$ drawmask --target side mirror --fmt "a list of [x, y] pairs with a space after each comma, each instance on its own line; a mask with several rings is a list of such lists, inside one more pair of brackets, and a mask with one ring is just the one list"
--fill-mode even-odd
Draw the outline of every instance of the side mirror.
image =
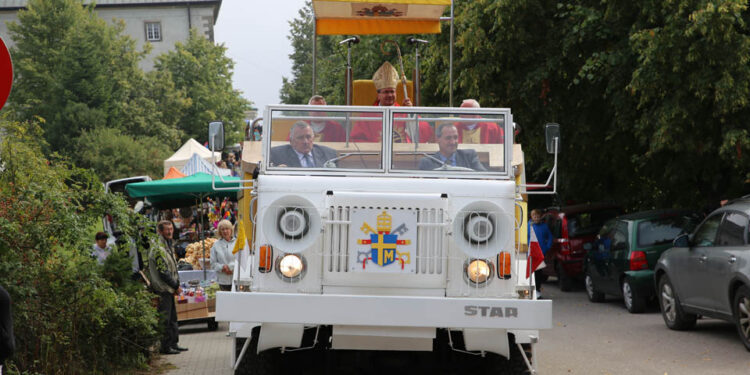
[[209, 132], [208, 136], [209, 142], [209, 146], [212, 151], [219, 151], [223, 150], [224, 146], [224, 134], [223, 123], [219, 121], [214, 122], [209, 122]]
[[675, 247], [684, 248], [689, 247], [689, 235], [687, 234], [681, 234], [673, 240], [673, 246]]
[[560, 125], [556, 123], [546, 123], [545, 126], [545, 135], [547, 152], [551, 154], [555, 154], [555, 139], [557, 139], [557, 153], [560, 154], [561, 144], [560, 129]]

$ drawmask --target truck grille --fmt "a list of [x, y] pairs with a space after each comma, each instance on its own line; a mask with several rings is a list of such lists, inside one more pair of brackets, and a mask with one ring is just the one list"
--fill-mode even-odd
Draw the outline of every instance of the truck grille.
[[[383, 210], [415, 210], [417, 216], [416, 253], [412, 258], [416, 266], [416, 274], [441, 275], [444, 271], [444, 262], [447, 251], [447, 247], [445, 243], [445, 211], [440, 208], [422, 208], [382, 207]], [[349, 272], [350, 257], [357, 256], [349, 246], [349, 235], [361, 235], [359, 228], [353, 228], [350, 219], [351, 210], [359, 208], [355, 206], [330, 206], [323, 239], [323, 250], [325, 261], [324, 268], [327, 273], [344, 273]], [[371, 208], [373, 207], [358, 207], [361, 208]]]

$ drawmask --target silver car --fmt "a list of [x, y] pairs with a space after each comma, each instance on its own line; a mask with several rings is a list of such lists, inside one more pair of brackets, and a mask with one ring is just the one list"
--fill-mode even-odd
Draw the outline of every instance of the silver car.
[[669, 329], [684, 330], [694, 327], [699, 315], [726, 320], [735, 323], [742, 342], [749, 351], [750, 348], [750, 195], [735, 200], [712, 212], [696, 229], [691, 235], [680, 235], [674, 241], [674, 247], [663, 253], [655, 267], [655, 282], [663, 318]]

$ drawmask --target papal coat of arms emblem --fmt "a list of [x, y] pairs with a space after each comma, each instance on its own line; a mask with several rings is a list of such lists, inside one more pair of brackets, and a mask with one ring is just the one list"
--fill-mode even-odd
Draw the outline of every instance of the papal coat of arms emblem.
[[[358, 222], [354, 216], [351, 224], [356, 225], [361, 222], [360, 230], [370, 238], [361, 238], [356, 240], [356, 245], [369, 245], [369, 249], [365, 250], [358, 246], [356, 261], [361, 269], [368, 271], [381, 272], [387, 269], [390, 272], [411, 272], [412, 265], [410, 250], [413, 246], [413, 240], [408, 237], [413, 237], [416, 221], [415, 212], [394, 212], [403, 223], [393, 228], [393, 216], [384, 209], [377, 217], [375, 230], [363, 217]], [[362, 210], [361, 213], [371, 217], [373, 210]]]

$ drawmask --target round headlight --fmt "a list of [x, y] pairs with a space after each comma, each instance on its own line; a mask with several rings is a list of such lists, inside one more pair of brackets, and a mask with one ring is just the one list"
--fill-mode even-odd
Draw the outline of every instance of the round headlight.
[[300, 278], [305, 268], [304, 260], [300, 256], [293, 254], [287, 254], [278, 259], [276, 269], [284, 278], [289, 279], [296, 279]]
[[476, 214], [467, 215], [464, 226], [464, 236], [471, 244], [486, 244], [493, 236], [495, 229], [494, 221], [486, 214], [480, 213]]
[[492, 267], [488, 262], [484, 260], [476, 259], [469, 261], [465, 268], [465, 272], [466, 276], [471, 283], [478, 284], [483, 284], [487, 282], [490, 278], [492, 274]]
[[287, 239], [300, 239], [306, 234], [309, 228], [309, 220], [307, 212], [301, 208], [284, 208], [279, 216], [278, 223], [278, 228], [281, 234]]

